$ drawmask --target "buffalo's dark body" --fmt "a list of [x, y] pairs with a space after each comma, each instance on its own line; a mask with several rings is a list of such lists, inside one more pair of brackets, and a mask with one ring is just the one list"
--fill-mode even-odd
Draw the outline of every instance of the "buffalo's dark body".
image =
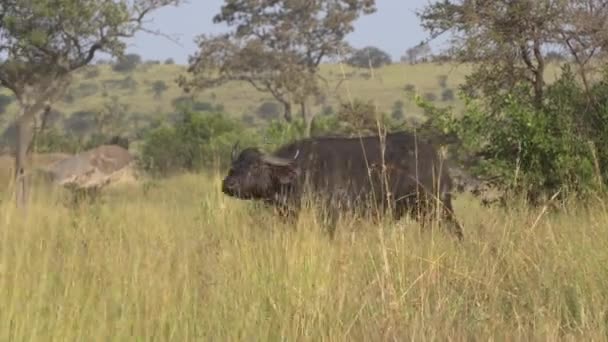
[[461, 227], [453, 217], [451, 199], [452, 184], [447, 167], [440, 159], [436, 149], [431, 145], [416, 138], [412, 134], [401, 132], [378, 136], [370, 136], [359, 138], [333, 137], [318, 137], [300, 140], [281, 147], [270, 156], [265, 155], [256, 149], [246, 149], [234, 160], [232, 168], [223, 185], [224, 192], [235, 197], [263, 200], [276, 206], [286, 213], [297, 213], [303, 194], [310, 194], [333, 214], [342, 209], [354, 209], [361, 213], [373, 213], [384, 212], [388, 207], [392, 208], [393, 218], [398, 219], [408, 213], [418, 218], [421, 213], [425, 218], [437, 203], [441, 205], [441, 212], [454, 229], [457, 236], [462, 237]]

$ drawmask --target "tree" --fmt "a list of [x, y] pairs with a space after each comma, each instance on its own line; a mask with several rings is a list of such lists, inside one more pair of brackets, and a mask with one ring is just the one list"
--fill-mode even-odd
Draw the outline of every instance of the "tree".
[[427, 57], [431, 53], [431, 49], [428, 43], [422, 42], [417, 45], [406, 50], [405, 55], [400, 59], [403, 61], [407, 61], [411, 64], [415, 64], [421, 59]]
[[491, 1], [447, 0], [428, 5], [418, 13], [424, 27], [435, 37], [447, 32], [451, 33], [450, 49], [457, 60], [467, 62], [475, 62], [475, 72], [467, 78], [466, 87], [471, 95], [475, 89], [487, 95], [511, 92], [517, 86], [522, 83], [528, 84], [532, 90], [531, 95], [538, 109], [542, 104], [545, 86], [544, 74], [547, 62], [547, 52], [557, 45], [570, 53], [578, 66], [581, 78], [588, 89], [587, 70], [592, 58], [608, 45], [608, 3], [604, 0], [535, 1], [531, 0], [512, 1], [508, 0]]
[[112, 66], [112, 69], [117, 72], [125, 72], [123, 73], [131, 72], [136, 69], [136, 68], [142, 61], [141, 55], [130, 53], [132, 54], [127, 54], [123, 56], [119, 57], [118, 61]]
[[320, 92], [319, 64], [325, 59], [335, 58], [347, 50], [348, 46], [344, 39], [347, 34], [353, 31], [353, 23], [360, 15], [375, 12], [375, 0], [322, 0], [300, 1], [278, 0], [226, 0], [219, 14], [214, 17], [214, 22], [224, 24], [234, 29], [225, 35], [209, 36], [202, 35], [198, 39], [199, 51], [189, 59], [191, 78], [181, 77], [179, 83], [187, 90], [194, 88], [202, 89], [216, 86], [229, 81], [245, 81], [259, 91], [270, 93], [284, 108], [284, 116], [287, 121], [292, 121], [292, 104], [300, 105], [308, 136], [312, 125], [313, 114], [308, 107], [308, 101]]
[[58, 0], [54, 1], [40, 0], [16, 1], [10, 0], [0, 3], [0, 86], [8, 89], [15, 95], [20, 107], [20, 113], [17, 119], [17, 133], [15, 167], [15, 174], [17, 187], [16, 198], [18, 206], [24, 207], [27, 202], [28, 187], [26, 157], [32, 137], [32, 123], [41, 110], [59, 98], [70, 83], [72, 73], [90, 63], [97, 52], [101, 51], [117, 56], [122, 55], [125, 47], [124, 38], [133, 37], [136, 32], [144, 30], [143, 19], [154, 10], [170, 4], [177, 4], [180, 0], [141, 0], [125, 1], [69, 0]]
[[[500, 185], [504, 189], [524, 192], [531, 203], [538, 203], [538, 199], [544, 197], [550, 198], [555, 192], [579, 192], [602, 183], [601, 174], [605, 184], [608, 176], [601, 172], [608, 163], [607, 131], [605, 101], [607, 73], [594, 83], [588, 75], [595, 65], [606, 65], [600, 58], [605, 54], [608, 41], [608, 2], [604, 0], [570, 0], [566, 1], [504, 0], [493, 1], [446, 0], [427, 5], [418, 14], [432, 38], [448, 32], [451, 36], [449, 51], [456, 61], [472, 63], [474, 69], [460, 90], [466, 107], [457, 119], [450, 110], [438, 109], [427, 103], [422, 105], [428, 118], [426, 127], [433, 127], [433, 135], [450, 136], [453, 155], [464, 166], [473, 172]], [[564, 59], [574, 62], [564, 64], [560, 77], [552, 84], [548, 85], [544, 77], [547, 64], [556, 51], [565, 53]]]
[[390, 55], [376, 47], [370, 46], [362, 49], [357, 50], [348, 58], [347, 63], [349, 65], [360, 68], [367, 68], [371, 67], [376, 68], [391, 64], [392, 62]]

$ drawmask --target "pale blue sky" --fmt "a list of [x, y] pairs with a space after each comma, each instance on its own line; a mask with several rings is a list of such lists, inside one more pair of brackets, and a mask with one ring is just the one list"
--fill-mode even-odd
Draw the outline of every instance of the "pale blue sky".
[[[179, 64], [187, 63], [187, 59], [195, 50], [194, 38], [201, 33], [219, 33], [225, 31], [226, 27], [212, 23], [212, 18], [219, 10], [223, 0], [188, 0], [188, 3], [175, 7], [164, 8], [154, 13], [148, 27], [160, 30], [164, 33], [178, 38], [181, 46], [165, 38], [141, 33], [129, 42], [128, 51], [141, 54], [144, 59], [154, 59], [161, 60], [172, 58]], [[376, 0], [377, 12], [371, 15], [361, 17], [355, 24], [355, 30], [347, 39], [353, 46], [358, 48], [369, 45], [377, 46], [390, 54], [397, 61], [406, 49], [417, 44], [427, 36], [420, 26], [419, 19], [415, 16], [414, 11], [429, 3], [430, 0]]]

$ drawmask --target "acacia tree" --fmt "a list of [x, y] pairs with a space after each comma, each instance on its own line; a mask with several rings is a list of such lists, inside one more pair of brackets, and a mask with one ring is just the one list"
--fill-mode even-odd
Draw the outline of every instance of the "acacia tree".
[[15, 159], [16, 197], [18, 206], [26, 206], [28, 187], [26, 162], [28, 148], [32, 140], [32, 125], [36, 116], [46, 107], [50, 106], [63, 92], [70, 83], [72, 72], [90, 63], [97, 52], [101, 51], [117, 56], [122, 55], [126, 46], [122, 39], [133, 37], [136, 32], [144, 30], [143, 19], [153, 11], [161, 7], [173, 4], [177, 5], [180, 0], [122, 0], [110, 1], [88, 0], [3, 0], [0, 4], [0, 86], [7, 88], [14, 94], [21, 110], [16, 119], [17, 131]]
[[347, 65], [348, 64], [354, 67], [361, 68], [369, 68], [370, 66], [374, 68], [378, 68], [392, 63], [392, 60], [389, 54], [382, 50], [376, 47], [372, 46], [368, 46], [358, 50], [354, 51], [347, 61]]
[[320, 63], [325, 59], [335, 58], [346, 52], [349, 47], [344, 40], [345, 36], [353, 31], [353, 22], [363, 14], [369, 14], [375, 12], [375, 0], [317, 0], [303, 1], [281, 0], [226, 0], [219, 14], [214, 17], [214, 22], [226, 24], [233, 29], [230, 33], [216, 36], [207, 36], [203, 35], [198, 38], [199, 51], [190, 58], [189, 77], [181, 76], [178, 83], [187, 90], [191, 88], [203, 89], [216, 86], [231, 81], [245, 81], [260, 91], [269, 93], [284, 106], [284, 116], [287, 121], [292, 121], [292, 104], [299, 105], [309, 135], [313, 117], [308, 107], [308, 100], [320, 92], [320, 77], [318, 71]]
[[498, 98], [492, 94], [500, 94], [512, 90], [518, 84], [527, 83], [532, 90], [531, 97], [537, 108], [542, 106], [546, 83], [544, 76], [547, 63], [547, 51], [556, 46], [563, 48], [574, 58], [584, 82], [587, 84], [586, 71], [592, 59], [608, 46], [608, 0], [517, 0], [476, 1], [472, 0], [446, 0], [428, 5], [418, 13], [424, 27], [435, 37], [447, 32], [452, 33], [450, 50], [457, 61], [476, 63], [475, 72], [467, 78], [466, 88], [471, 96], [477, 89], [488, 98]]
[[[453, 147], [454, 157], [466, 167], [503, 188], [525, 193], [531, 203], [538, 203], [540, 198], [559, 192], [581, 193], [608, 180], [608, 174], [601, 174], [608, 162], [606, 131], [606, 77], [594, 84], [590, 82], [590, 70], [606, 62], [598, 57], [606, 53], [608, 38], [608, 0], [502, 0], [490, 1], [468, 0], [442, 0], [428, 5], [419, 12], [423, 27], [430, 31], [432, 38], [447, 32], [451, 34], [450, 51], [455, 60], [473, 63], [473, 73], [468, 76], [463, 87], [466, 106], [460, 118], [453, 116], [451, 110], [437, 108], [425, 103], [421, 103], [429, 119], [422, 128], [424, 134], [440, 138]], [[565, 65], [561, 76], [551, 85], [545, 81], [546, 66], [551, 53], [557, 50], [563, 51], [570, 62]], [[579, 78], [571, 71], [575, 68]]]

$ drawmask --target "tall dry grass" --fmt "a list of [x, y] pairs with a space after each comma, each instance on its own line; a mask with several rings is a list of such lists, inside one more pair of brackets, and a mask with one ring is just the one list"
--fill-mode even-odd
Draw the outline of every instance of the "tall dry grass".
[[27, 220], [21, 219], [5, 192], [0, 207], [0, 340], [76, 340], [80, 341], [199, 340], [441, 340], [553, 340], [562, 339], [605, 340], [608, 336], [608, 212], [602, 202], [590, 209], [572, 208], [566, 213], [549, 213], [537, 220], [540, 212], [520, 207], [506, 212], [482, 208], [470, 199], [458, 198], [455, 204], [457, 216], [466, 224], [465, 241], [461, 243], [444, 231], [420, 232], [415, 222], [375, 225], [344, 220], [332, 242], [323, 232], [313, 213], [305, 212], [293, 230], [262, 209], [225, 197], [219, 191], [219, 176], [189, 175], [157, 183], [109, 191], [98, 203], [66, 207], [65, 194], [48, 188], [37, 188]]

